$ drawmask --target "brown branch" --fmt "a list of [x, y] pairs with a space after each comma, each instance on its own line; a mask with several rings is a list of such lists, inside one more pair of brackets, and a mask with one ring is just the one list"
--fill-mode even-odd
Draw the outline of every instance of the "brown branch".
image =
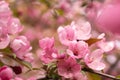
[[116, 76], [109, 75], [101, 72], [97, 72], [92, 70], [88, 68], [84, 68], [81, 70], [88, 72], [96, 74], [101, 76], [115, 80], [120, 80], [120, 79], [115, 77]]

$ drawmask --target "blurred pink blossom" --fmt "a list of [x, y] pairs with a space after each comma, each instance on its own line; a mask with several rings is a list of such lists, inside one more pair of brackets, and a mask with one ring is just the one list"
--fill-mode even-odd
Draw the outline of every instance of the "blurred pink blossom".
[[47, 37], [39, 41], [39, 46], [43, 49], [50, 48], [54, 47], [54, 38], [49, 38]]
[[101, 7], [102, 6], [100, 2], [96, 1], [92, 2], [89, 4], [88, 5], [85, 11], [86, 11], [86, 15], [89, 21], [90, 20], [92, 22], [94, 22], [95, 18], [96, 20], [97, 13]]
[[1, 20], [0, 21], [5, 22], [10, 18], [12, 13], [11, 13], [8, 3], [6, 3], [6, 2], [2, 0], [1, 2], [0, 0], [0, 18]]
[[116, 4], [118, 3], [114, 4], [108, 4], [104, 5], [104, 7], [99, 11], [97, 16], [96, 19], [96, 23], [99, 28], [104, 30], [113, 32], [114, 33], [120, 33], [119, 29], [120, 27], [119, 28], [120, 24], [120, 21], [119, 23], [120, 19], [120, 13], [119, 8], [120, 10], [120, 4]]
[[[120, 29], [120, 10], [119, 12], [120, 6], [120, 1], [118, 0], [110, 0], [109, 2], [102, 4], [100, 8], [100, 6], [98, 7], [95, 6], [100, 5], [98, 4], [96, 5], [92, 8], [90, 9], [89, 10], [87, 14], [88, 14], [88, 18], [89, 16], [94, 22], [94, 23], [99, 30], [103, 32], [103, 31], [106, 32], [111, 32], [117, 34], [119, 34], [120, 32], [119, 27]], [[92, 16], [94, 18], [92, 19], [91, 16]], [[94, 7], [95, 7], [96, 7], [95, 9]]]
[[11, 34], [15, 34], [21, 31], [22, 31], [23, 28], [19, 20], [20, 19], [14, 18], [10, 18], [7, 25], [8, 25], [7, 29], [8, 27], [8, 33]]

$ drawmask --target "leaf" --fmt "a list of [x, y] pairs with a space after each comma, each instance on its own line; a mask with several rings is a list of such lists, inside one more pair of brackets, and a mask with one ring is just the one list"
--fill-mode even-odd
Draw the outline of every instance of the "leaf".
[[87, 43], [88, 43], [89, 46], [101, 40], [102, 39], [91, 38], [90, 39], [85, 41]]
[[88, 79], [91, 80], [102, 80], [100, 76], [96, 74], [91, 73], [87, 73]]

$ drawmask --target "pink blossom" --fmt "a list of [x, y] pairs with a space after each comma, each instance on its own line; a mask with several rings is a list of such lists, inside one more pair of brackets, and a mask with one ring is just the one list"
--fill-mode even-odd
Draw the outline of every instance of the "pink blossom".
[[57, 57], [58, 52], [57, 51], [55, 48], [47, 48], [43, 50], [42, 50], [39, 55], [40, 59], [45, 63], [46, 63], [46, 64], [51, 62], [55, 60]]
[[0, 36], [3, 37], [1, 36], [6, 36], [8, 33], [8, 29], [6, 23], [4, 23], [0, 21]]
[[10, 41], [10, 38], [8, 34], [8, 30], [6, 24], [4, 24], [4, 23], [0, 21], [0, 49], [3, 49], [7, 47]]
[[13, 73], [12, 69], [6, 66], [4, 66], [0, 68], [0, 79], [3, 80], [9, 80], [13, 78]]
[[71, 22], [71, 25], [69, 25], [64, 28], [60, 26], [57, 31], [58, 31], [59, 39], [61, 43], [68, 46], [71, 41], [75, 40], [75, 32], [73, 28], [70, 26], [74, 26]]
[[49, 37], [45, 38], [39, 41], [39, 44], [42, 49], [44, 49], [40, 52], [39, 56], [41, 60], [45, 63], [49, 63], [53, 61], [53, 60], [57, 58], [58, 51], [57, 53], [57, 51], [54, 47], [54, 38], [47, 38]]
[[11, 42], [10, 46], [14, 52], [17, 56], [18, 57], [22, 59], [24, 58], [22, 57], [32, 49], [32, 46], [31, 48], [30, 43], [25, 36], [20, 36], [16, 38]]
[[83, 41], [80, 41], [76, 42], [78, 41], [74, 41], [69, 44], [69, 49], [67, 50], [67, 54], [74, 58], [78, 58], [76, 59], [82, 58], [89, 52], [88, 45], [88, 44]]
[[23, 60], [27, 61], [28, 62], [33, 62], [34, 60], [33, 54], [31, 53], [27, 53], [23, 56]]
[[105, 39], [100, 40], [102, 41], [97, 42], [98, 47], [104, 51], [105, 52], [109, 52], [114, 49], [115, 45], [115, 42], [113, 41], [105, 41]]
[[0, 20], [1, 18], [0, 22], [2, 19], [4, 23], [5, 22], [11, 17], [11, 12], [9, 6], [8, 8], [8, 3], [6, 3], [6, 2], [2, 0], [1, 2], [0, 0]]
[[51, 48], [54, 46], [54, 38], [49, 38], [47, 37], [39, 41], [39, 45], [42, 49]]
[[77, 74], [79, 74], [81, 69], [80, 65], [76, 62], [76, 60], [70, 57], [69, 58], [61, 60], [58, 62], [58, 74], [66, 78], [72, 78]]
[[67, 13], [70, 12], [71, 8], [70, 9], [71, 6], [68, 1], [64, 0], [58, 0], [59, 2], [59, 3], [58, 7], [62, 10]]
[[65, 45], [68, 46], [71, 41], [82, 40], [86, 40], [90, 38], [91, 36], [91, 26], [89, 22], [81, 21], [80, 20], [79, 24], [74, 24], [76, 23], [72, 22], [71, 25], [68, 25], [64, 27], [66, 28], [60, 27], [58, 29], [58, 33], [60, 42]]
[[6, 25], [8, 25], [7, 30], [8, 28], [8, 33], [11, 34], [15, 34], [21, 31], [22, 31], [23, 28], [19, 20], [20, 19], [15, 18], [11, 18], [8, 20], [8, 24]]
[[75, 26], [71, 26], [75, 28], [75, 35], [77, 40], [88, 40], [91, 36], [91, 26], [89, 22], [87, 21], [82, 20], [78, 21], [75, 25], [75, 23], [72, 24]]
[[99, 70], [97, 71], [102, 70], [105, 68], [105, 64], [101, 61], [103, 57], [103, 51], [100, 49], [98, 49], [92, 52], [93, 53], [86, 54], [85, 58], [84, 59], [84, 60], [88, 67], [94, 70]]
[[111, 3], [120, 4], [120, 0], [110, 0], [109, 2]]
[[102, 6], [101, 3], [97, 1], [93, 1], [92, 3], [88, 4], [88, 5], [86, 9], [86, 15], [89, 21], [94, 22], [95, 18], [96, 20], [97, 13], [101, 7]]
[[10, 36], [8, 35], [3, 35], [5, 36], [1, 36], [0, 39], [0, 49], [4, 49], [5, 48], [9, 45], [10, 41]]

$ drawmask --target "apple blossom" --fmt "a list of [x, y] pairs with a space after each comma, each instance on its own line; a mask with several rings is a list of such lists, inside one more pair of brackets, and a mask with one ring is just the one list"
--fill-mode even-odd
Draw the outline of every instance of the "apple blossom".
[[0, 49], [4, 49], [5, 48], [9, 45], [10, 41], [10, 37], [11, 36], [7, 35], [0, 38]]
[[23, 28], [19, 20], [20, 19], [14, 18], [10, 18], [8, 21], [7, 26], [8, 24], [7, 30], [8, 28], [8, 33], [11, 34], [15, 34], [21, 31], [22, 31]]
[[29, 52], [32, 48], [30, 45], [30, 43], [25, 36], [20, 36], [16, 38], [11, 42], [10, 46], [15, 54], [17, 54], [15, 55], [21, 59], [23, 59], [25, 54]]
[[94, 70], [99, 70], [97, 71], [102, 70], [105, 68], [105, 64], [101, 61], [103, 57], [103, 51], [100, 49], [98, 49], [96, 50], [91, 53], [86, 54], [85, 58], [84, 59], [85, 62], [88, 67]]
[[98, 47], [104, 51], [105, 52], [109, 52], [114, 49], [115, 45], [115, 42], [113, 41], [105, 41], [105, 39], [103, 39], [98, 42], [97, 43]]
[[87, 5], [87, 7], [85, 11], [86, 11], [86, 15], [89, 21], [94, 22], [95, 18], [96, 20], [97, 13], [98, 11], [101, 7], [102, 6], [100, 2], [96, 1], [95, 1], [91, 2], [91, 3]]
[[64, 28], [61, 26], [59, 27], [57, 31], [58, 31], [58, 33], [59, 39], [61, 43], [68, 46], [70, 42], [76, 39], [75, 36], [75, 32], [73, 28], [70, 26], [74, 26], [73, 25], [72, 23], [71, 25], [69, 25]]
[[11, 11], [9, 7], [8, 8], [8, 3], [7, 3], [4, 1], [0, 1], [0, 21], [5, 22], [11, 17]]
[[10, 42], [10, 35], [9, 37], [8, 32], [6, 24], [5, 24], [0, 21], [0, 49], [3, 49], [7, 47]]
[[59, 61], [57, 65], [58, 69], [58, 74], [66, 78], [72, 78], [77, 74], [79, 74], [81, 70], [81, 66], [76, 62], [76, 60], [70, 57], [66, 59], [64, 59]]
[[58, 57], [58, 53], [57, 49], [54, 48], [54, 38], [45, 38], [39, 41], [39, 45], [43, 50], [38, 54], [41, 60], [45, 63], [49, 63]]
[[[120, 5], [119, 0], [109, 0], [110, 2], [102, 4], [99, 2], [93, 0], [89, 1], [90, 0], [84, 0], [89, 2], [85, 5], [85, 7], [81, 7], [83, 0], [52, 0], [54, 1], [46, 0], [38, 0], [40, 1], [35, 0], [31, 0], [31, 2], [23, 0], [13, 1], [13, 3], [16, 2], [15, 6], [9, 5], [13, 9], [15, 13], [20, 19], [14, 17], [13, 16], [8, 4], [2, 0], [0, 3], [0, 67], [1, 65], [0, 72], [0, 80], [87, 80], [87, 76], [88, 77], [92, 78], [91, 73], [95, 74], [116, 80], [117, 78], [113, 76], [105, 75], [107, 74], [100, 72], [107, 66], [102, 62], [103, 54], [105, 52], [109, 52], [115, 48], [114, 46], [119, 47], [118, 41], [114, 45], [114, 41], [109, 40], [105, 39], [105, 35], [104, 33], [100, 35], [97, 33], [96, 29], [92, 31], [93, 27], [90, 26], [97, 26], [101, 28], [107, 27], [106, 29], [109, 27], [108, 31], [119, 33], [118, 27], [119, 23], [119, 15], [120, 11], [118, 11]], [[109, 62], [107, 64], [114, 66], [115, 62], [116, 64], [118, 59], [119, 62], [119, 54], [113, 54], [115, 57], [115, 59], [109, 56], [104, 60]], [[51, 38], [47, 37], [43, 38], [47, 32], [45, 32], [47, 27], [52, 27], [55, 34]], [[31, 25], [26, 25], [26, 31], [20, 32], [24, 29], [20, 23], [21, 19], [24, 23], [28, 23]], [[57, 29], [58, 37], [56, 35], [56, 30], [55, 26], [61, 26]], [[88, 17], [93, 24], [92, 25], [87, 21]], [[112, 58], [115, 60], [111, 63], [109, 63]], [[64, 26], [59, 25], [64, 25], [70, 23], [72, 24]], [[59, 38], [60, 44], [58, 42], [56, 38]], [[86, 7], [86, 14], [83, 11]], [[17, 5], [24, 3], [20, 7]], [[109, 20], [111, 16], [114, 20]], [[52, 14], [51, 11], [55, 11], [56, 12]], [[109, 9], [114, 9], [113, 12]], [[31, 51], [33, 45], [34, 49]], [[114, 52], [120, 52], [117, 50]], [[115, 28], [113, 31], [113, 26]], [[57, 44], [55, 48], [55, 43]], [[97, 38], [96, 35], [99, 35]], [[20, 34], [17, 33], [21, 32]], [[23, 36], [20, 35], [23, 34]]]
[[79, 20], [77, 23], [73, 23], [74, 26], [72, 26], [75, 30], [75, 36], [77, 40], [86, 40], [90, 39], [91, 35], [91, 24], [87, 21], [83, 20]]
[[83, 58], [87, 53], [88, 55], [89, 49], [88, 48], [88, 44], [83, 41], [80, 41], [76, 42], [78, 41], [74, 41], [69, 44], [69, 48], [67, 50], [67, 54], [74, 58], [81, 59], [79, 58]]
[[60, 42], [65, 45], [68, 46], [71, 41], [84, 40], [88, 40], [91, 36], [91, 26], [89, 22], [81, 21], [80, 20], [79, 24], [74, 24], [76, 23], [72, 22], [71, 25], [68, 25], [63, 28], [64, 27], [59, 27], [57, 31], [58, 33]]
[[42, 49], [51, 48], [54, 46], [54, 38], [49, 38], [47, 37], [39, 41], [39, 45]]
[[23, 60], [27, 61], [28, 62], [33, 62], [34, 60], [33, 54], [31, 53], [25, 53], [27, 54], [23, 55]]

